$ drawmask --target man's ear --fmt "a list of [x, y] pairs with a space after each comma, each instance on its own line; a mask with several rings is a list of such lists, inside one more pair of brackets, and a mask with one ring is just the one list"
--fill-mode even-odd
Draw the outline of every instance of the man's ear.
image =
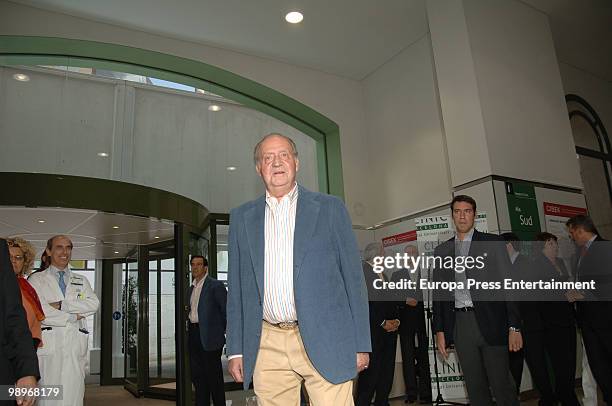
[[296, 158], [295, 160], [296, 164], [296, 174], [299, 170], [299, 159]]

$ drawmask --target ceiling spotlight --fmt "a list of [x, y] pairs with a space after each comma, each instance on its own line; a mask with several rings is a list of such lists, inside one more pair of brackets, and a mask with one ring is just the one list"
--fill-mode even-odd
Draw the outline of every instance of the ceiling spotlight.
[[221, 110], [221, 107], [217, 105], [210, 105], [208, 108], [209, 111], [217, 112]]
[[23, 82], [26, 82], [30, 80], [29, 76], [26, 75], [21, 73], [16, 73], [18, 74], [14, 74], [13, 77], [15, 80]]
[[104, 152], [101, 152], [97, 153], [97, 156], [102, 157], [108, 157], [109, 155], [108, 153]]
[[119, 251], [114, 251], [114, 254], [119, 254]]
[[112, 226], [113, 229], [119, 229], [119, 226], [117, 225]]
[[41, 224], [45, 223], [45, 220], [41, 219], [37, 220], [37, 222]]
[[229, 171], [235, 171], [237, 168], [238, 167], [232, 166], [228, 166], [226, 169]]
[[159, 236], [155, 236], [154, 239], [159, 239], [160, 237]]
[[303, 19], [303, 14], [297, 11], [293, 11], [286, 14], [285, 19], [288, 22], [294, 24], [300, 23]]

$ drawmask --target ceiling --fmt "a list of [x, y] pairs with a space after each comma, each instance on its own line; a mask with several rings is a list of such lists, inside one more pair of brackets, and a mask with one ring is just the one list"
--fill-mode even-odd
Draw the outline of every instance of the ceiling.
[[173, 239], [174, 231], [173, 222], [163, 220], [87, 210], [56, 208], [33, 208], [0, 206], [0, 236], [13, 237], [21, 237], [32, 243], [37, 251], [38, 258], [45, 246], [48, 239], [57, 234], [67, 235], [72, 241], [74, 246], [72, 257], [74, 260], [120, 258], [124, 258], [131, 249], [138, 245], [146, 244]]
[[548, 14], [558, 60], [560, 61], [585, 70], [600, 77], [612, 82], [612, 50], [611, 46], [612, 40], [612, 0], [521, 0], [525, 3]]
[[[426, 0], [256, 0], [182, 0], [178, 2], [163, 0], [13, 0], [24, 4], [169, 37], [202, 43], [311, 68], [358, 80], [363, 79], [403, 49], [427, 33]], [[559, 60], [588, 71], [612, 81], [612, 54], [609, 47], [612, 36], [612, 1], [606, 0], [518, 0], [548, 14]], [[302, 23], [293, 26], [284, 20], [284, 15], [291, 10], [301, 11], [305, 17]]]
[[[175, 2], [164, 0], [16, 0], [20, 3], [89, 19], [156, 34], [215, 46], [311, 68], [359, 80], [365, 77], [428, 31], [425, 6], [425, 0], [248, 0], [182, 0]], [[284, 19], [285, 13], [299, 9], [304, 15], [304, 21], [297, 25], [288, 24]]]

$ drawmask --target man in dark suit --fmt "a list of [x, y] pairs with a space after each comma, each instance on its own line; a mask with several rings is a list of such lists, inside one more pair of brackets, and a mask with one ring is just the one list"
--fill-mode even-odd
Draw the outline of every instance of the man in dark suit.
[[363, 271], [369, 294], [369, 307], [370, 329], [372, 348], [369, 367], [359, 374], [355, 404], [357, 406], [369, 406], [375, 393], [374, 406], [387, 406], [389, 396], [393, 383], [397, 342], [397, 331], [400, 324], [396, 303], [386, 296], [384, 291], [379, 291], [374, 288], [374, 282], [378, 279], [386, 281], [385, 272], [375, 273], [373, 269], [373, 261], [375, 257], [384, 257], [384, 249], [381, 243], [377, 242], [368, 244], [364, 251]]
[[[431, 381], [429, 364], [428, 343], [422, 290], [417, 286], [416, 290], [406, 290], [405, 294], [397, 304], [399, 313], [400, 325], [399, 330], [402, 358], [403, 375], [406, 391], [406, 401], [411, 403], [417, 401], [417, 395], [421, 403], [432, 403]], [[421, 269], [404, 268], [395, 272], [392, 277], [392, 282], [399, 282], [403, 280], [411, 280], [417, 284], [421, 277]], [[408, 257], [417, 258], [419, 254], [418, 248], [414, 245], [407, 245], [404, 250]]]
[[[495, 294], [502, 294], [499, 290], [495, 292], [486, 292], [468, 288], [467, 283], [470, 279], [481, 282], [485, 281], [496, 282], [502, 281], [507, 275], [510, 263], [501, 238], [493, 234], [481, 233], [474, 229], [474, 222], [476, 214], [476, 203], [473, 198], [463, 195], [454, 196], [451, 206], [452, 215], [456, 233], [455, 237], [438, 246], [434, 252], [434, 258], [454, 259], [452, 269], [437, 267], [434, 271], [434, 282], [457, 282], [457, 288], [453, 291], [443, 289], [434, 291], [433, 322], [437, 348], [443, 357], [448, 357], [448, 348], [454, 344], [463, 373], [470, 403], [475, 406], [487, 406], [493, 404], [492, 392], [497, 405], [519, 405], [514, 382], [509, 371], [508, 351], [519, 351], [523, 345], [520, 330], [520, 318], [515, 303], [503, 300], [491, 300]], [[459, 268], [460, 259], [464, 263], [471, 257], [474, 265], [479, 260], [484, 266], [480, 269], [472, 267]]]
[[260, 406], [298, 406], [302, 381], [313, 404], [341, 406], [353, 404], [352, 379], [368, 365], [371, 348], [369, 329], [367, 296], [357, 243], [350, 218], [342, 201], [336, 197], [310, 191], [295, 182], [299, 164], [297, 148], [291, 138], [278, 134], [269, 134], [256, 145], [254, 152], [256, 169], [266, 187], [265, 195], [230, 211], [228, 278], [228, 330], [227, 339], [228, 369], [237, 382], [243, 382], [246, 389], [252, 380]]
[[[520, 252], [520, 241], [517, 235], [512, 232], [507, 232], [500, 235], [506, 243], [506, 248], [510, 261], [512, 265], [510, 273], [512, 278], [515, 280], [522, 278], [528, 271], [528, 265], [529, 265], [527, 257]], [[510, 370], [515, 382], [517, 393], [520, 393], [520, 389], [524, 364], [524, 350], [520, 349], [519, 351], [509, 351], [509, 358]]]
[[578, 247], [575, 271], [575, 277], [577, 281], [584, 282], [595, 281], [595, 291], [590, 291], [579, 293], [574, 297], [577, 301], [577, 315], [589, 363], [594, 377], [602, 391], [604, 401], [608, 404], [612, 404], [612, 339], [612, 246], [610, 242], [600, 237], [591, 218], [584, 215], [578, 215], [569, 219], [566, 224], [571, 238]]
[[212, 395], [213, 405], [218, 406], [225, 406], [224, 384], [221, 360], [222, 349], [225, 341], [227, 293], [223, 283], [208, 276], [208, 261], [202, 256], [196, 255], [191, 258], [192, 282], [189, 293], [190, 301], [189, 324], [189, 345], [191, 376], [196, 392], [196, 406], [208, 406]]
[[[40, 377], [36, 353], [32, 344], [32, 338], [28, 327], [25, 312], [21, 300], [21, 293], [9, 259], [9, 252], [6, 240], [0, 238], [0, 366], [0, 385], [15, 385], [19, 387], [30, 388], [36, 387], [37, 381]], [[23, 406], [31, 406], [36, 398], [20, 398], [17, 403]], [[8, 393], [3, 393], [4, 397]]]

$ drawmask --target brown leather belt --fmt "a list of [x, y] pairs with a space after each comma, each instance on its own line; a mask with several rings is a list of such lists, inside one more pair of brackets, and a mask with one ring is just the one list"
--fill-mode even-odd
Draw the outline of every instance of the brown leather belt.
[[298, 327], [298, 321], [288, 321], [277, 323], [272, 323], [265, 321], [266, 323], [270, 324], [270, 325], [281, 329], [286, 330], [294, 329]]

